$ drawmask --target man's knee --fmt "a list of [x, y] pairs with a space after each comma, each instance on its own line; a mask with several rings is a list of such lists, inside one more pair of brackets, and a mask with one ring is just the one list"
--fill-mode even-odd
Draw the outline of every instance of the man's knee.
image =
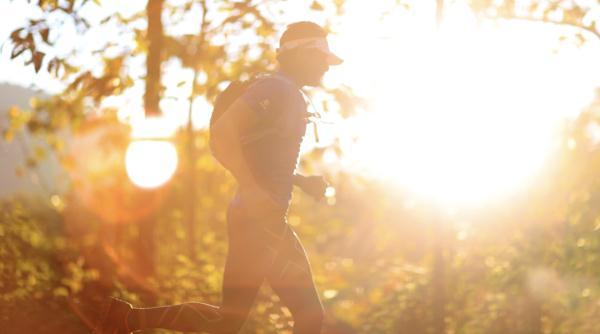
[[221, 325], [219, 329], [215, 331], [215, 333], [222, 334], [235, 334], [239, 332], [243, 326], [243, 325], [245, 321], [233, 320], [229, 321], [225, 320]]
[[295, 322], [301, 321], [302, 322], [309, 322], [315, 324], [319, 324], [323, 322], [325, 316], [325, 312], [323, 307], [321, 303], [317, 299], [317, 301], [307, 305], [303, 305], [303, 307], [298, 307], [290, 310]]
[[313, 334], [320, 333], [322, 329], [324, 320], [324, 309], [320, 306], [307, 309], [296, 310], [296, 312], [291, 312], [294, 320], [294, 333]]
[[319, 306], [313, 311], [309, 313], [311, 314], [309, 315], [313, 321], [320, 323], [322, 323], [324, 319], [325, 315], [325, 312], [323, 307], [319, 302]]
[[236, 316], [226, 314], [224, 318], [220, 320], [219, 326], [220, 327], [213, 332], [220, 334], [234, 334], [239, 333], [243, 326], [246, 321], [246, 317]]

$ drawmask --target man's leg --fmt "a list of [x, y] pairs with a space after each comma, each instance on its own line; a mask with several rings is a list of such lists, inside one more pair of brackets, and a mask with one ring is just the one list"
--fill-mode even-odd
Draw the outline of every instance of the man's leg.
[[221, 307], [195, 302], [162, 307], [146, 308], [134, 308], [130, 314], [129, 321], [131, 331], [149, 328], [160, 328], [181, 331], [202, 331], [210, 333], [237, 333], [245, 321], [253, 304], [258, 291], [272, 262], [272, 258], [265, 247], [260, 232], [252, 222], [247, 221], [239, 207], [239, 202], [234, 200], [228, 214], [228, 224], [229, 246], [223, 281], [223, 295]]
[[132, 331], [150, 328], [159, 328], [175, 330], [184, 332], [199, 331], [211, 333], [236, 333], [240, 330], [248, 315], [260, 286], [264, 279], [264, 270], [261, 274], [257, 266], [248, 265], [257, 263], [256, 256], [261, 256], [251, 249], [247, 249], [241, 254], [236, 247], [230, 248], [226, 264], [223, 282], [223, 301], [221, 307], [196, 302], [192, 302], [169, 306], [148, 308], [133, 308], [130, 317], [129, 326]]
[[170, 329], [180, 331], [204, 331], [211, 327], [215, 327], [219, 325], [222, 319], [222, 316], [218, 307], [208, 304], [191, 302], [181, 304], [165, 306], [144, 308], [133, 308], [128, 317], [128, 330], [133, 331], [154, 328]]
[[291, 311], [294, 321], [294, 334], [315, 334], [320, 333], [324, 316], [324, 311], [317, 292], [312, 276], [311, 268], [305, 251], [295, 232], [286, 224], [280, 247], [279, 252], [274, 264], [269, 271], [267, 278], [268, 282], [284, 304]]

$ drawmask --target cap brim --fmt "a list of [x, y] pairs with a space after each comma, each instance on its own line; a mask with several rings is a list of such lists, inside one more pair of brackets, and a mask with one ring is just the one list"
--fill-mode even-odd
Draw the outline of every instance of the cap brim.
[[327, 55], [327, 60], [328, 64], [333, 66], [342, 64], [343, 63], [343, 59], [342, 59], [336, 55], [330, 52], [328, 52]]

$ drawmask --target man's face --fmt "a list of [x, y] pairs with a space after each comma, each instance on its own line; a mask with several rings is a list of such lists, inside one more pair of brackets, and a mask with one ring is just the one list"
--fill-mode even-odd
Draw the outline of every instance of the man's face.
[[319, 86], [324, 75], [329, 69], [329, 65], [327, 61], [327, 55], [318, 49], [312, 48], [299, 50], [298, 58], [301, 71], [299, 72], [302, 76], [305, 85], [310, 86]]

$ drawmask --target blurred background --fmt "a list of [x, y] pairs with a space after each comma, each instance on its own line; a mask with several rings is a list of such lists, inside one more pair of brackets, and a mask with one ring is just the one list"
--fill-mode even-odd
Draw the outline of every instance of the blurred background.
[[[88, 333], [101, 316], [108, 296], [119, 296], [140, 307], [200, 300], [218, 305], [227, 244], [225, 210], [235, 190], [235, 182], [209, 153], [207, 127], [215, 97], [232, 81], [276, 68], [275, 49], [287, 23], [310, 20], [328, 28], [331, 48], [346, 61], [328, 72], [320, 89], [307, 89], [311, 110], [323, 114], [316, 131], [309, 126], [302, 149], [300, 173], [325, 175], [331, 183], [325, 201], [319, 202], [296, 192], [288, 219], [305, 244], [327, 315], [325, 333], [600, 333], [600, 41], [600, 2], [583, 0], [322, 0], [272, 1], [162, 0], [134, 1], [99, 0], [16, 0], [0, 2], [0, 237], [0, 327], [3, 333]], [[291, 333], [291, 315], [265, 285], [243, 333]]]

